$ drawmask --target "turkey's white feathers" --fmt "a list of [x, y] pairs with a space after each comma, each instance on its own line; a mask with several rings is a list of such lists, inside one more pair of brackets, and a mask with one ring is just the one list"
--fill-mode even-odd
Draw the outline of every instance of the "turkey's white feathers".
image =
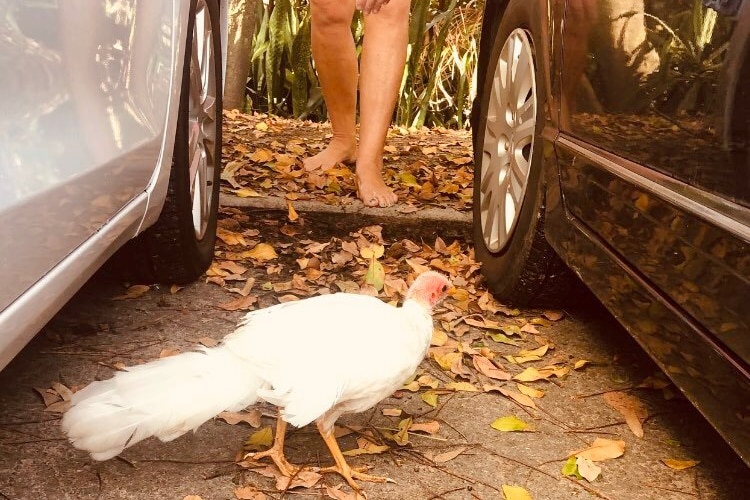
[[407, 300], [402, 308], [396, 308], [372, 297], [340, 293], [286, 303], [249, 313], [236, 330], [217, 347], [161, 359], [117, 373], [112, 379], [93, 383], [73, 396], [72, 406], [63, 419], [63, 429], [76, 447], [90, 452], [95, 459], [104, 460], [117, 455], [124, 449], [152, 435], [167, 442], [195, 428], [224, 410], [237, 411], [261, 398], [280, 407], [284, 419], [297, 427], [316, 420], [329, 429], [341, 413], [364, 411], [392, 393], [414, 372], [426, 353], [432, 333], [432, 321], [429, 308], [413, 300]]

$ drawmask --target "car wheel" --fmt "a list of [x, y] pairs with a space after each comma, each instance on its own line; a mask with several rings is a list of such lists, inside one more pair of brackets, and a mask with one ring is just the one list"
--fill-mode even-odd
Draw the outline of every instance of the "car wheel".
[[493, 41], [484, 80], [479, 92], [477, 131], [474, 136], [474, 157], [475, 163], [473, 228], [476, 256], [482, 264], [482, 272], [491, 291], [503, 302], [516, 305], [538, 305], [556, 303], [569, 289], [573, 276], [544, 238], [544, 187], [543, 156], [541, 136], [547, 94], [543, 84], [545, 80], [539, 69], [536, 49], [540, 43], [535, 27], [539, 23], [534, 2], [511, 1], [503, 15]]
[[213, 258], [216, 235], [221, 157], [222, 107], [222, 64], [218, 4], [216, 0], [196, 0], [193, 6], [194, 11], [188, 26], [186, 52], [182, 80], [182, 89], [173, 157], [167, 196], [159, 220], [133, 242], [142, 257], [140, 266], [148, 278], [159, 282], [182, 283], [194, 280], [207, 269]]

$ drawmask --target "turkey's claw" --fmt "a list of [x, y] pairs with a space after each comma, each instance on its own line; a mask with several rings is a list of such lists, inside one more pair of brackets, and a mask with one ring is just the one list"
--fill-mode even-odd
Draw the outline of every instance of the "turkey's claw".
[[357, 492], [363, 494], [362, 489], [355, 481], [355, 479], [366, 482], [383, 483], [387, 482], [394, 483], [396, 482], [394, 480], [386, 477], [375, 476], [364, 473], [363, 471], [368, 469], [367, 467], [359, 468], [353, 468], [344, 462], [343, 467], [336, 465], [319, 469], [317, 472], [322, 473], [336, 473], [342, 476], [352, 488]]
[[292, 464], [285, 459], [284, 448], [285, 435], [287, 424], [280, 416], [277, 419], [277, 426], [274, 441], [272, 447], [266, 451], [260, 452], [247, 453], [243, 458], [257, 461], [263, 458], [267, 457], [271, 458], [280, 471], [284, 476], [291, 477], [298, 473], [303, 468]]
[[252, 460], [254, 462], [266, 457], [270, 458], [284, 476], [291, 477], [298, 473], [301, 469], [301, 467], [290, 463], [285, 457], [283, 451], [278, 449], [275, 445], [273, 447], [265, 451], [256, 453], [247, 453], [244, 458]]

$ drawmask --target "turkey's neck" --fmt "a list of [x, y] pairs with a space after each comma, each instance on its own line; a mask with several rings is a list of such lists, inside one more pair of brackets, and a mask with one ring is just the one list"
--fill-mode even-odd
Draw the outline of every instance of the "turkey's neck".
[[433, 325], [432, 312], [430, 308], [426, 307], [415, 300], [406, 300], [403, 304], [401, 308], [407, 317], [414, 330], [419, 336], [419, 341], [425, 341], [428, 346], [432, 337]]

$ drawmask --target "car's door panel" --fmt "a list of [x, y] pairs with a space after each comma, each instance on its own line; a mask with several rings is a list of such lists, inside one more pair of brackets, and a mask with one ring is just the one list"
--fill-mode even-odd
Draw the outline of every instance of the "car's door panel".
[[[569, 0], [565, 26], [576, 26], [564, 31], [562, 101], [560, 123], [563, 138], [558, 146], [564, 206], [636, 272], [723, 343], [746, 367], [750, 360], [746, 306], [750, 298], [750, 225], [747, 136], [748, 102], [736, 71], [746, 66], [736, 62], [748, 43], [738, 41], [744, 32], [740, 21], [721, 15], [703, 6], [701, 0], [666, 2]], [[745, 4], [738, 18], [750, 20], [750, 4]], [[702, 202], [713, 198], [715, 208]]]
[[0, 260], [0, 274], [5, 279], [0, 291], [1, 310], [94, 233], [146, 187], [159, 160], [173, 75], [173, 2], [99, 1], [77, 2], [30, 2], [17, 1], [4, 2], [0, 11], [0, 41], [4, 58], [0, 62], [0, 184], [0, 255], [18, 255], [12, 264]]

